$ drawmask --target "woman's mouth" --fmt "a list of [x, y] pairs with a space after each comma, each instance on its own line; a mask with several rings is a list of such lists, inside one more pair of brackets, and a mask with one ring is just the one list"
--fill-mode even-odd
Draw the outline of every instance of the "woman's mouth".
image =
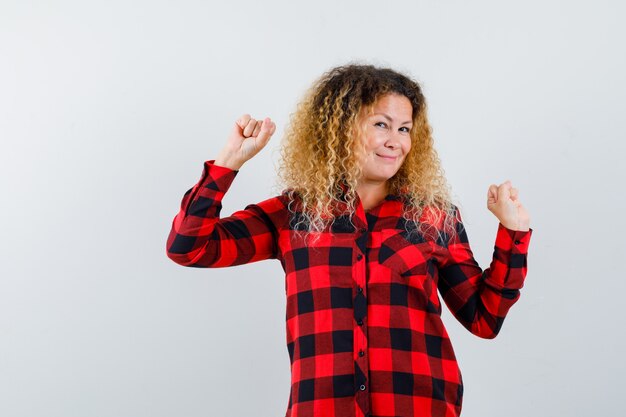
[[396, 160], [397, 156], [385, 156], [377, 154], [375, 154], [384, 160], [386, 161], [390, 161], [391, 162]]

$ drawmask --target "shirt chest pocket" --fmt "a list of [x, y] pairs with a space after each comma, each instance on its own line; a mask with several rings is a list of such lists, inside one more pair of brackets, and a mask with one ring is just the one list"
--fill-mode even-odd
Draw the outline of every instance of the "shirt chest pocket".
[[380, 245], [377, 254], [379, 264], [391, 270], [391, 278], [395, 283], [408, 285], [412, 289], [423, 293], [426, 299], [436, 298], [436, 264], [432, 254], [432, 247], [430, 243], [422, 239], [417, 235], [409, 236], [405, 230], [395, 229], [387, 229], [380, 232]]

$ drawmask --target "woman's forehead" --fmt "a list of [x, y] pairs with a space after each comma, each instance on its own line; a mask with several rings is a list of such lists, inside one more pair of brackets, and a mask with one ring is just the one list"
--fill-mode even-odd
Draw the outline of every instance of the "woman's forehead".
[[406, 96], [395, 93], [387, 93], [379, 98], [371, 104], [363, 104], [360, 112], [363, 117], [370, 117], [377, 113], [383, 114], [388, 114], [390, 109], [392, 109], [397, 113], [401, 113], [405, 109], [409, 116], [412, 116], [413, 110], [413, 105], [409, 99]]

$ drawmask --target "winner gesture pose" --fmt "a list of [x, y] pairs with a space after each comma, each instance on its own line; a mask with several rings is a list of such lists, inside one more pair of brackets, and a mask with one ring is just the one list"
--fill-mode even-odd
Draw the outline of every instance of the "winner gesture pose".
[[262, 120], [243, 114], [235, 123], [223, 149], [214, 160], [205, 160], [200, 180], [184, 194], [167, 239], [166, 255], [179, 265], [197, 268], [220, 268], [273, 259], [280, 261], [285, 274], [286, 317], [285, 338], [291, 373], [291, 387], [285, 399], [286, 417], [455, 417], [461, 414], [464, 385], [454, 350], [441, 317], [443, 304], [470, 333], [487, 340], [497, 336], [511, 307], [519, 300], [526, 276], [528, 247], [532, 233], [528, 214], [510, 180], [488, 186], [487, 207], [497, 219], [493, 257], [489, 266], [483, 269], [474, 258], [458, 205], [452, 202], [428, 122], [426, 100], [418, 83], [409, 77], [389, 68], [352, 64], [333, 68], [318, 78], [306, 92], [287, 126], [279, 171], [284, 187], [282, 193], [221, 218], [222, 200], [242, 166], [265, 147], [277, 128], [268, 116]]

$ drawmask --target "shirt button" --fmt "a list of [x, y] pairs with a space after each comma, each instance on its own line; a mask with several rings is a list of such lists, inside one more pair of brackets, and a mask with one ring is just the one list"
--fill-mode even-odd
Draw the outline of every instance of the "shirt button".
[[365, 352], [362, 350], [359, 351], [359, 356], [362, 357], [365, 355]]
[[515, 240], [514, 242], [516, 245], [522, 243], [518, 240]]
[[363, 257], [363, 255], [361, 254], [357, 254], [357, 260], [361, 260]]
[[360, 327], [363, 323], [363, 322], [360, 318], [357, 322], [357, 323]]
[[367, 229], [366, 228], [362, 228], [361, 227], [360, 232], [363, 233], [367, 232]]
[[366, 387], [363, 383], [361, 386], [360, 384], [360, 390], [363, 391], [367, 388]]
[[357, 290], [360, 294], [361, 293], [363, 292], [363, 288], [359, 286], [358, 286]]

